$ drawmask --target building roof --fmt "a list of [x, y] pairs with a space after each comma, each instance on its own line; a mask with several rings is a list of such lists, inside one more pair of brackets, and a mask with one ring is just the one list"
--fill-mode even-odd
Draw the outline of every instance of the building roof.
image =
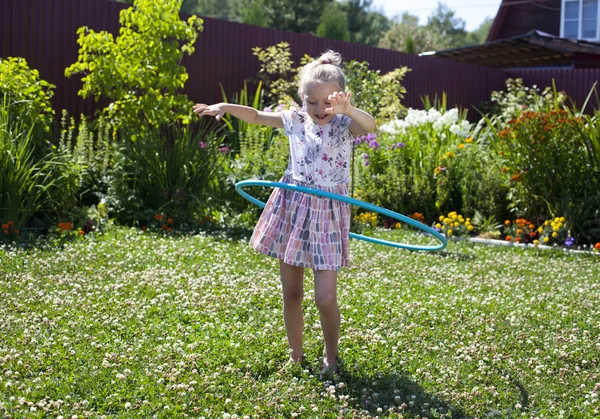
[[421, 54], [421, 55], [449, 59], [460, 62], [500, 68], [563, 67], [600, 67], [600, 43], [591, 42], [582, 40], [562, 38], [545, 33], [538, 30], [533, 30], [525, 34], [506, 39], [499, 40], [482, 44]]
[[490, 42], [510, 38], [523, 34], [533, 29], [537, 29], [546, 33], [558, 36], [560, 35], [561, 0], [502, 0], [496, 16], [485, 41]]

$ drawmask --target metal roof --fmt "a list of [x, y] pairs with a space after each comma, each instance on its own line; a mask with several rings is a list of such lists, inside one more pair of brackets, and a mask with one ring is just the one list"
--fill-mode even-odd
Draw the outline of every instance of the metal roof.
[[561, 67], [600, 67], [600, 43], [581, 40], [557, 37], [537, 30], [533, 30], [525, 34], [510, 38], [489, 42], [483, 44], [420, 54], [426, 56], [449, 59], [460, 62], [500, 68]]

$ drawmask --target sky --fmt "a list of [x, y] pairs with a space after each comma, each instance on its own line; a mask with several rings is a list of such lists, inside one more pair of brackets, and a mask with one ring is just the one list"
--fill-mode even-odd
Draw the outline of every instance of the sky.
[[438, 1], [446, 5], [455, 12], [455, 16], [465, 20], [465, 30], [470, 31], [477, 29], [486, 17], [495, 17], [502, 0], [373, 0], [372, 4], [375, 9], [379, 10], [383, 9], [386, 15], [391, 18], [397, 15], [401, 15], [405, 11], [411, 14], [419, 17], [419, 25], [426, 25], [427, 19], [437, 7]]

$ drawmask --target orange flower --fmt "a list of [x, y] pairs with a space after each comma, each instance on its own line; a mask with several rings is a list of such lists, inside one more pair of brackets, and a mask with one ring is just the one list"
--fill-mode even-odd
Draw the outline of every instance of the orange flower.
[[162, 229], [165, 230], [167, 230], [168, 226], [166, 225], [162, 225]]
[[522, 240], [520, 239], [522, 238], [519, 237], [515, 238], [516, 243], [517, 242], [520, 242]]
[[78, 233], [81, 235], [85, 235], [85, 231], [84, 231], [80, 229], [79, 228]]
[[172, 218], [169, 218], [167, 222], [169, 225], [172, 225], [174, 222]]
[[21, 232], [17, 229], [14, 229], [14, 233], [18, 236], [20, 233]]
[[3, 232], [6, 236], [7, 235], [9, 234], [8, 231], [8, 230], [3, 230]]
[[505, 239], [507, 241], [512, 241], [512, 236], [508, 235], [507, 235]]
[[533, 232], [530, 232], [529, 235], [531, 238], [536, 238], [537, 234], [534, 230]]
[[65, 229], [67, 230], [71, 230], [73, 226], [74, 225], [70, 222], [66, 222], [68, 223], [65, 223]]
[[594, 247], [596, 251], [597, 250], [600, 250], [600, 242], [599, 242], [597, 243], [596, 243]]
[[8, 224], [2, 224], [2, 229], [4, 230], [8, 230], [8, 226], [9, 228]]
[[517, 235], [520, 235], [524, 232], [520, 229], [518, 229], [516, 232]]
[[507, 226], [510, 226], [511, 223], [510, 220], [505, 220], [504, 224]]
[[173, 229], [170, 227], [168, 227], [167, 230], [169, 232], [171, 232]]
[[162, 219], [162, 215], [160, 214], [155, 214], [154, 216], [154, 220], [156, 221], [160, 221]]
[[467, 143], [470, 143], [474, 140], [470, 137], [469, 137], [465, 139], [466, 144]]
[[9, 228], [12, 228], [14, 225], [15, 224], [11, 221], [10, 220], [7, 224]]
[[458, 149], [462, 149], [460, 150], [464, 149], [465, 145], [466, 144], [461, 143], [458, 145]]

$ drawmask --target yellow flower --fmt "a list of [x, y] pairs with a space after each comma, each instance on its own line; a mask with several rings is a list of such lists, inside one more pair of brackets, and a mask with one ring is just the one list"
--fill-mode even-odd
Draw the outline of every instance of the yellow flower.
[[560, 221], [561, 223], [565, 223], [566, 220], [565, 217], [560, 217]]
[[548, 220], [547, 219], [544, 223], [544, 226], [549, 226], [550, 224]]
[[448, 230], [447, 234], [450, 236], [452, 235], [452, 230]]
[[454, 225], [454, 227], [457, 227], [461, 224], [459, 222], [455, 222]]
[[468, 231], [472, 231], [474, 228], [473, 226], [469, 224], [467, 227]]
[[543, 231], [543, 227], [541, 226], [539, 227], [538, 227], [537, 231], [540, 233], [544, 232]]
[[442, 221], [443, 222], [445, 218], [444, 215], [442, 215], [439, 217], [439, 221]]
[[470, 143], [474, 140], [470, 137], [469, 137], [465, 139], [466, 144], [467, 143]]
[[458, 217], [458, 221], [462, 223], [463, 221], [464, 223], [464, 217], [463, 219], [462, 215], [459, 215]]
[[552, 235], [553, 238], [555, 238], [559, 235], [555, 232], [553, 232]]
[[439, 229], [440, 227], [441, 229], [441, 225], [442, 224], [438, 223], [434, 226]]
[[400, 222], [396, 223], [395, 227], [397, 228], [395, 229], [400, 229], [401, 228], [401, 224], [399, 223]]
[[544, 237], [544, 243], [545, 243], [549, 242], [549, 238], [548, 237]]
[[539, 240], [534, 240], [533, 243], [535, 246], [539, 245]]
[[463, 148], [464, 150], [465, 144], [461, 143], [458, 145], [458, 149], [462, 150]]

